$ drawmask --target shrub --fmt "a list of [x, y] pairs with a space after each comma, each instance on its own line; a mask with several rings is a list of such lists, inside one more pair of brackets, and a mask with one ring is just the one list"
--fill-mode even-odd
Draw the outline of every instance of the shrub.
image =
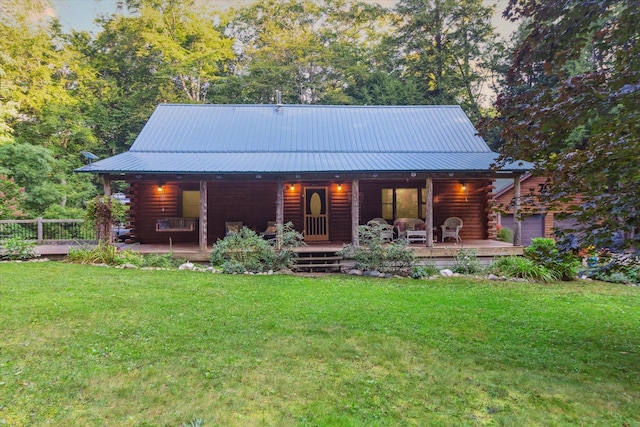
[[506, 227], [500, 227], [497, 231], [497, 239], [500, 241], [511, 243], [513, 242], [513, 231], [510, 229]]
[[406, 239], [402, 239], [396, 240], [390, 243], [385, 243], [380, 237], [385, 225], [377, 224], [371, 224], [358, 227], [360, 244], [357, 248], [352, 244], [346, 245], [340, 253], [345, 257], [354, 260], [356, 268], [367, 270], [374, 270], [408, 275], [415, 263], [415, 256], [412, 250], [408, 248], [408, 244]]
[[520, 278], [533, 281], [550, 282], [557, 280], [553, 273], [541, 265], [536, 264], [530, 259], [519, 256], [509, 256], [496, 259], [489, 269], [491, 273], [496, 275], [516, 278]]
[[35, 248], [35, 242], [27, 241], [17, 238], [10, 238], [0, 242], [0, 259], [7, 260], [29, 260], [38, 257], [39, 255]]
[[179, 258], [174, 258], [172, 253], [167, 254], [144, 254], [142, 257], [142, 263], [141, 267], [165, 268], [169, 269], [178, 267], [187, 261]]
[[559, 280], [565, 281], [574, 279], [577, 273], [577, 270], [580, 264], [578, 259], [572, 252], [566, 251], [561, 251], [554, 240], [549, 238], [534, 238], [531, 245], [525, 248], [525, 256], [536, 264], [544, 266], [548, 270]]
[[113, 245], [100, 242], [96, 247], [86, 246], [78, 248], [74, 248], [70, 249], [68, 254], [65, 258], [66, 261], [79, 264], [104, 264], [114, 266], [128, 264], [132, 264], [139, 267], [143, 265], [143, 256], [137, 252], [126, 250], [120, 250]]
[[439, 270], [434, 266], [432, 265], [423, 265], [421, 266], [416, 266], [413, 268], [413, 272], [411, 277], [415, 279], [419, 279], [425, 277], [430, 277], [438, 274]]
[[640, 283], [640, 252], [630, 253], [623, 253], [617, 253], [609, 254], [606, 264], [598, 267], [587, 272], [587, 275], [592, 278], [609, 282], [630, 284], [631, 283]]
[[482, 271], [482, 267], [477, 259], [477, 252], [473, 249], [460, 249], [456, 258], [456, 262], [452, 269], [453, 272], [463, 274], [473, 274], [478, 273]]
[[243, 227], [239, 232], [230, 234], [223, 239], [218, 241], [210, 255], [211, 264], [222, 266], [224, 273], [260, 272], [271, 270], [277, 271], [292, 266], [295, 256], [294, 248], [303, 244], [302, 235], [294, 230], [291, 222], [283, 225], [278, 225], [278, 236], [280, 236], [280, 248], [276, 249], [272, 245], [273, 241], [268, 241], [249, 228]]

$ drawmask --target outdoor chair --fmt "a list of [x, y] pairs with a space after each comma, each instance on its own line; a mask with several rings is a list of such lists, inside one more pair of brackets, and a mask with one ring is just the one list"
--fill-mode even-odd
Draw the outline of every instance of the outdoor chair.
[[269, 240], [277, 238], [276, 237], [277, 231], [277, 222], [275, 221], [267, 221], [267, 225], [266, 229], [262, 232], [259, 234], [264, 238]]
[[380, 239], [383, 241], [389, 242], [393, 241], [394, 237], [394, 231], [392, 226], [388, 224], [386, 220], [382, 218], [376, 217], [378, 218], [374, 218], [367, 222], [367, 226], [379, 226], [381, 229], [380, 235]]
[[457, 217], [448, 217], [441, 226], [442, 230], [442, 242], [444, 242], [447, 237], [455, 238], [457, 243], [462, 240], [459, 235], [460, 230], [463, 228], [463, 222], [461, 218]]
[[231, 234], [232, 233], [239, 233], [243, 226], [243, 222], [241, 221], [238, 221], [234, 222], [225, 222], [225, 235], [227, 236]]

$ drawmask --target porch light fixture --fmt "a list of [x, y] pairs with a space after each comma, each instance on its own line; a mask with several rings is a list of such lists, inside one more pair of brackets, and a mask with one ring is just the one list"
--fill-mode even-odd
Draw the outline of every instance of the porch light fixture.
[[465, 182], [461, 182], [461, 188], [464, 193], [465, 197], [465, 202], [468, 202], [468, 199], [467, 186]]
[[158, 184], [157, 189], [158, 192], [163, 192], [163, 186], [162, 184]]
[[339, 183], [337, 185], [337, 190], [340, 191], [342, 190], [342, 185], [343, 184]]
[[416, 173], [415, 172], [411, 172], [410, 176], [412, 177], [416, 177]]
[[467, 190], [467, 186], [465, 182], [461, 182], [461, 187], [462, 191], [466, 192]]
[[257, 176], [256, 174], [256, 179], [261, 179], [262, 177], [262, 175], [258, 174]]
[[294, 191], [295, 189], [295, 185], [292, 183], [288, 185], [289, 192], [290, 191]]

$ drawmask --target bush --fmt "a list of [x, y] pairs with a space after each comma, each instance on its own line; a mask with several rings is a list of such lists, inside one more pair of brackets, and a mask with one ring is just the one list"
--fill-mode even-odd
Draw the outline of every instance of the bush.
[[174, 258], [172, 252], [167, 254], [144, 254], [142, 257], [142, 262], [141, 267], [165, 268], [168, 269], [176, 268], [185, 263], [186, 260], [179, 258]]
[[623, 253], [617, 253], [609, 254], [606, 264], [598, 267], [587, 272], [588, 276], [595, 279], [615, 283], [623, 283], [627, 284], [636, 283], [640, 283], [640, 252], [630, 253]]
[[482, 267], [477, 259], [477, 252], [473, 249], [460, 249], [456, 258], [456, 262], [452, 269], [453, 272], [463, 274], [473, 274], [478, 273], [482, 271]]
[[100, 242], [96, 247], [86, 246], [78, 248], [74, 248], [70, 249], [68, 254], [65, 258], [66, 261], [79, 264], [104, 264], [112, 266], [131, 264], [139, 267], [143, 265], [143, 256], [137, 252], [126, 250], [120, 250], [113, 245]]
[[438, 274], [439, 271], [435, 266], [431, 265], [424, 265], [422, 266], [415, 266], [411, 277], [415, 279], [419, 279], [425, 277], [430, 277]]
[[356, 247], [352, 244], [346, 245], [340, 253], [344, 257], [355, 260], [355, 267], [364, 270], [376, 270], [382, 272], [387, 272], [408, 275], [415, 263], [415, 256], [412, 250], [408, 248], [408, 244], [406, 239], [399, 239], [387, 244], [380, 237], [385, 225], [377, 224], [363, 225], [358, 228], [359, 234], [360, 246]]
[[513, 236], [514, 238], [513, 232], [512, 230], [506, 227], [500, 227], [497, 231], [497, 239], [500, 241], [511, 243], [513, 242]]
[[543, 266], [548, 270], [559, 280], [567, 281], [575, 278], [580, 264], [579, 260], [571, 251], [561, 251], [555, 241], [549, 238], [534, 238], [531, 245], [525, 248], [525, 257], [533, 261], [535, 264]]
[[10, 238], [0, 242], [0, 259], [7, 260], [28, 260], [40, 256], [35, 248], [36, 242], [27, 241], [17, 238]]
[[293, 249], [304, 244], [302, 235], [294, 230], [291, 222], [278, 226], [277, 234], [280, 238], [280, 248], [276, 249], [272, 245], [273, 241], [268, 241], [249, 228], [243, 227], [239, 232], [230, 234], [223, 239], [218, 241], [210, 255], [211, 264], [221, 266], [225, 273], [262, 272], [270, 270], [275, 271], [291, 267], [296, 255]]
[[556, 280], [556, 278], [553, 273], [541, 265], [536, 264], [530, 259], [519, 256], [510, 256], [497, 258], [490, 268], [490, 272], [498, 276], [504, 276], [512, 278], [520, 278], [532, 281], [549, 282]]

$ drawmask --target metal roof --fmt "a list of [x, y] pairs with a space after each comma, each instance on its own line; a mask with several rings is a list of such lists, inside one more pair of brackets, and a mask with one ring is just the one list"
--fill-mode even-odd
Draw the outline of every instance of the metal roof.
[[[189, 105], [161, 104], [156, 109], [128, 152], [79, 168], [79, 172], [108, 173], [238, 173], [319, 172], [487, 171], [499, 155], [490, 150], [459, 106], [347, 106], [285, 105], [280, 108], [274, 105]], [[507, 170], [527, 170], [530, 164], [510, 166]]]

